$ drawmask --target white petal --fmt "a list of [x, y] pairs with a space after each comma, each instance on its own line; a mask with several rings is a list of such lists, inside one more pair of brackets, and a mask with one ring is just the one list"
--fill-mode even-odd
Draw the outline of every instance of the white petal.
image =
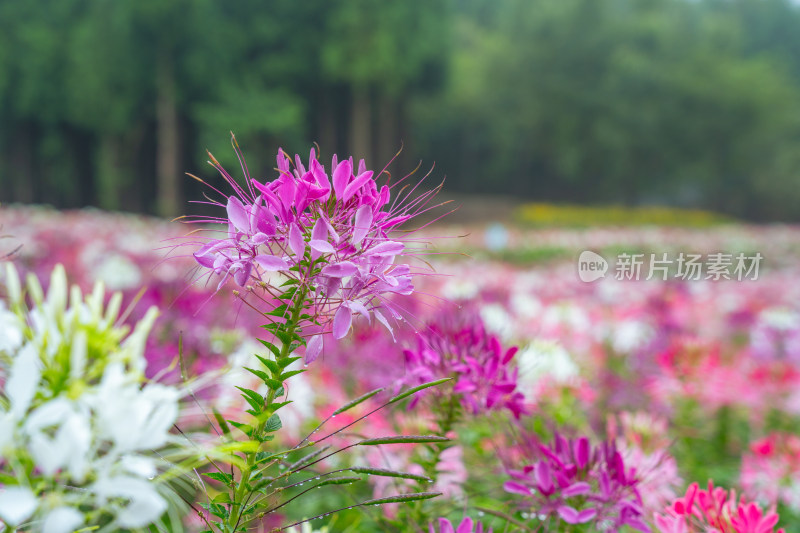
[[19, 353], [12, 366], [6, 388], [6, 393], [10, 401], [12, 416], [18, 419], [27, 411], [34, 396], [41, 374], [39, 356], [32, 344], [27, 344]]
[[17, 270], [11, 262], [6, 263], [5, 284], [8, 296], [9, 302], [15, 304], [20, 303], [22, 298], [21, 284]]
[[15, 486], [7, 488], [0, 493], [0, 518], [9, 525], [14, 526], [20, 525], [24, 522], [32, 515], [36, 508], [37, 504], [37, 498], [31, 490], [25, 487]]
[[47, 514], [42, 527], [42, 533], [71, 533], [84, 524], [83, 514], [71, 507], [58, 507]]
[[144, 527], [158, 519], [167, 508], [167, 503], [156, 491], [152, 483], [139, 479], [123, 476], [101, 479], [93, 485], [93, 491], [102, 498], [121, 497], [129, 499], [128, 505], [122, 508], [116, 517], [119, 526], [131, 528]]

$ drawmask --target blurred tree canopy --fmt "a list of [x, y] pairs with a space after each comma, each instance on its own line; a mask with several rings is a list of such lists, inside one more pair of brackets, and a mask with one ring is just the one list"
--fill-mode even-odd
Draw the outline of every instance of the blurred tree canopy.
[[395, 1], [185, 0], [2, 0], [0, 14], [0, 201], [41, 202], [67, 208], [86, 205], [172, 215], [185, 211], [186, 196], [197, 197], [200, 191], [183, 175], [186, 170], [214, 181], [214, 172], [204, 166], [207, 148], [225, 165], [238, 165], [229, 146], [229, 131], [235, 132], [255, 176], [268, 175], [278, 146], [304, 154], [317, 141], [325, 158], [336, 152], [363, 158], [379, 169], [404, 145], [394, 172], [411, 171], [419, 158], [435, 163], [450, 190], [513, 195], [551, 201], [699, 206], [755, 220], [800, 220], [800, 72], [800, 6], [789, 0], [411, 0]]

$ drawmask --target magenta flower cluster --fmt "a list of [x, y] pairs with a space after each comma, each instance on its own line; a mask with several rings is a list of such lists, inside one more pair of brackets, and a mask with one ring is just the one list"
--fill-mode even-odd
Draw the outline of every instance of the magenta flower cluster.
[[[227, 225], [227, 236], [208, 240], [194, 255], [196, 261], [212, 273], [221, 276], [220, 287], [231, 276], [239, 286], [268, 281], [269, 272], [278, 272], [307, 288], [312, 296], [315, 318], [338, 339], [344, 337], [350, 329], [354, 315], [362, 315], [369, 320], [373, 317], [392, 331], [389, 320], [403, 318], [387, 297], [393, 294], [409, 294], [414, 290], [410, 265], [397, 262], [398, 256], [410, 254], [405, 242], [390, 238], [389, 233], [421, 211], [435, 191], [430, 191], [406, 201], [390, 202], [390, 186], [378, 187], [373, 171], [366, 169], [363, 159], [355, 168], [352, 158], [340, 161], [333, 155], [330, 177], [311, 149], [307, 168], [298, 155], [292, 161], [280, 150], [277, 156], [278, 178], [264, 183], [251, 178], [237, 147], [247, 182], [247, 188], [241, 187], [212, 156], [212, 163], [236, 192], [226, 198], [226, 218], [197, 218], [197, 222], [213, 222]], [[308, 341], [307, 361], [315, 358], [322, 348], [322, 335], [316, 335]]]
[[535, 460], [521, 470], [509, 469], [508, 473], [512, 479], [504, 484], [505, 491], [525, 497], [519, 506], [543, 520], [558, 520], [571, 524], [589, 523], [602, 524], [605, 531], [618, 531], [623, 525], [644, 532], [651, 531], [643, 518], [642, 502], [637, 487], [638, 482], [633, 469], [627, 471], [623, 460], [612, 440], [593, 447], [588, 438], [568, 439], [558, 434], [551, 445], [539, 444], [534, 445]]
[[[454, 527], [453, 523], [449, 520], [445, 518], [438, 518], [439, 528], [438, 533], [493, 533], [492, 527], [484, 531], [483, 524], [479, 522], [475, 523], [471, 518], [466, 517], [459, 523], [458, 527]], [[437, 533], [437, 531], [432, 522], [429, 526], [429, 533]]]
[[445, 320], [430, 324], [417, 338], [418, 348], [404, 350], [407, 372], [404, 382], [408, 384], [422, 383], [445, 377], [456, 377], [453, 391], [460, 399], [461, 403], [468, 412], [475, 414], [482, 412], [506, 408], [518, 419], [525, 411], [524, 396], [517, 388], [517, 371], [509, 365], [519, 348], [513, 347], [504, 351], [498, 338], [488, 333], [479, 317], [472, 317], [463, 321], [449, 323]]

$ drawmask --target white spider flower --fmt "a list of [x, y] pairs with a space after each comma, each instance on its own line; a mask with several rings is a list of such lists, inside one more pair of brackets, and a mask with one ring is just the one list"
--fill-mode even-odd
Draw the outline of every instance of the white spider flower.
[[[158, 521], [169, 505], [165, 488], [158, 479], [159, 472], [169, 465], [152, 451], [181, 444], [169, 432], [178, 417], [181, 392], [173, 387], [144, 381], [144, 344], [158, 312], [152, 308], [130, 333], [128, 327], [117, 324], [122, 296], [112, 295], [107, 306], [100, 283], [86, 298], [77, 287], [69, 289], [63, 267], [54, 268], [46, 295], [36, 277], [26, 279], [27, 296], [33, 304], [28, 311], [17, 271], [8, 263], [3, 279], [9, 301], [0, 303], [0, 375], [7, 378], [0, 385], [0, 473], [17, 481], [0, 489], [0, 531], [19, 527], [29, 532], [64, 533], [101, 524], [106, 528], [140, 528]], [[33, 464], [34, 469], [13, 469], [18, 464]]]

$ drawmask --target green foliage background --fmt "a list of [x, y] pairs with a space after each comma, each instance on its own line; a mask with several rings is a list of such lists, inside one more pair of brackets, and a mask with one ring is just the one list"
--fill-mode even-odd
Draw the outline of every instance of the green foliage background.
[[441, 0], [372, 1], [204, 0], [5, 0], [0, 3], [0, 200], [88, 206], [176, 215], [192, 188], [182, 172], [213, 176], [203, 166], [208, 148], [224, 164], [235, 164], [226, 138], [234, 130], [257, 177], [272, 169], [276, 147], [305, 153], [312, 142], [318, 142], [324, 155], [351, 153], [380, 169], [404, 145], [396, 171], [413, 169], [419, 159], [434, 162], [451, 190], [583, 203], [663, 204], [705, 208], [754, 220], [797, 220], [800, 177], [800, 6], [789, 0]]

